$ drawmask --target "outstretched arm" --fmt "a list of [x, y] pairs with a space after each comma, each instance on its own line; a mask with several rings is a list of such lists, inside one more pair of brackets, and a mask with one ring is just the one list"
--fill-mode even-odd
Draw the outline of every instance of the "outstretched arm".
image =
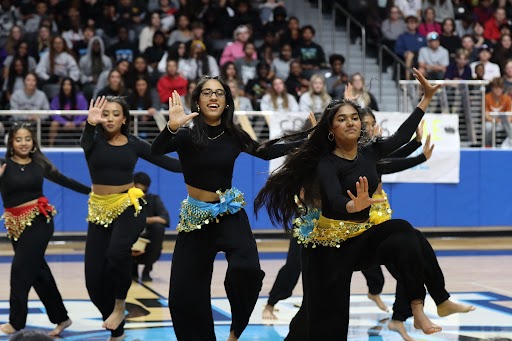
[[180, 162], [178, 159], [170, 157], [166, 155], [155, 155], [151, 153], [151, 145], [146, 141], [132, 135], [131, 138], [135, 139], [135, 142], [138, 156], [162, 168], [172, 172], [181, 173], [182, 171]]
[[423, 148], [423, 153], [414, 157], [408, 158], [387, 158], [380, 161], [377, 165], [377, 172], [380, 174], [390, 174], [402, 171], [416, 166], [426, 161], [431, 157], [434, 147], [435, 146], [430, 144], [431, 135], [429, 134], [427, 138], [426, 142]]
[[88, 194], [91, 192], [91, 188], [71, 178], [67, 177], [61, 173], [60, 173], [58, 169], [53, 166], [49, 166], [45, 170], [45, 178], [59, 185], [70, 189], [76, 192], [84, 194]]

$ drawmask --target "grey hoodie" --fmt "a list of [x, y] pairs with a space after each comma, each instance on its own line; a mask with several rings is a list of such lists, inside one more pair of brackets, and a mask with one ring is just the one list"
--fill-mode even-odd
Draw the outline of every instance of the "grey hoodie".
[[81, 71], [81, 75], [80, 79], [82, 84], [86, 84], [87, 83], [92, 82], [93, 78], [92, 69], [92, 46], [95, 41], [98, 41], [100, 44], [100, 53], [103, 64], [103, 71], [111, 70], [112, 66], [111, 58], [105, 55], [105, 49], [103, 41], [100, 37], [95, 36], [88, 42], [87, 53], [81, 57], [79, 63], [79, 67]]

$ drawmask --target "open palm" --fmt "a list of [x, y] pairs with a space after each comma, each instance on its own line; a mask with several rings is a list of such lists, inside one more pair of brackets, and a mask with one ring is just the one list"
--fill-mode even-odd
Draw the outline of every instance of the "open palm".
[[87, 121], [91, 124], [94, 125], [108, 121], [104, 118], [102, 116], [103, 111], [107, 103], [107, 100], [105, 96], [101, 96], [103, 97], [98, 97], [95, 102], [92, 98], [91, 98]]
[[168, 125], [171, 130], [175, 131], [185, 124], [189, 122], [190, 120], [198, 115], [198, 113], [192, 113], [188, 115], [186, 114], [182, 105], [180, 96], [175, 89], [172, 94], [169, 98], [169, 118]]
[[382, 202], [386, 200], [385, 198], [378, 198], [374, 199], [370, 196], [369, 192], [369, 188], [368, 181], [366, 177], [359, 177], [359, 181], [356, 184], [356, 196], [353, 195], [350, 190], [346, 190], [349, 196], [353, 202], [353, 207], [355, 212], [358, 212], [368, 207], [374, 203]]

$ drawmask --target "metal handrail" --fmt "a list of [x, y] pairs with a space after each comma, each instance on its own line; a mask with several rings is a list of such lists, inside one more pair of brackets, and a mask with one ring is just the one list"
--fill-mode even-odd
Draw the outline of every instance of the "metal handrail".
[[[333, 6], [332, 14], [335, 30], [335, 18], [336, 10], [338, 10], [344, 14], [346, 18], [347, 35], [346, 52], [346, 64], [350, 65], [350, 25], [353, 21], [361, 30], [361, 37], [362, 63], [362, 74], [365, 75], [366, 55], [366, 28], [351, 14], [340, 5], [338, 3], [334, 3]], [[333, 32], [332, 37], [332, 51], [335, 52], [335, 35]], [[318, 1], [321, 2], [321, 0]]]
[[[384, 51], [393, 58], [394, 61], [398, 63], [396, 64], [397, 68], [396, 71], [397, 73], [397, 77], [400, 77], [401, 73], [401, 64], [405, 69], [407, 66], [403, 60], [387, 46], [382, 44], [379, 47], [379, 70], [382, 70], [383, 64], [383, 51]], [[379, 103], [383, 103], [382, 95], [383, 91], [382, 90], [382, 86], [383, 82], [381, 80], [379, 83]], [[396, 97], [397, 105], [397, 110], [399, 110], [400, 104], [400, 86], [398, 82], [397, 84], [398, 96]]]

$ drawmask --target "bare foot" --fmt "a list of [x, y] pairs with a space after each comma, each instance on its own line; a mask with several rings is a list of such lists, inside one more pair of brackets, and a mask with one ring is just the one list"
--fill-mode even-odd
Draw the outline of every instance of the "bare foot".
[[382, 310], [386, 312], [390, 311], [389, 310], [385, 303], [382, 300], [379, 294], [374, 295], [369, 293], [368, 294], [368, 298], [373, 301], [374, 301], [377, 306]]
[[121, 324], [125, 317], [125, 300], [122, 300], [116, 299], [114, 309], [110, 316], [106, 319], [102, 325], [102, 327], [111, 330], [116, 330], [120, 324]]
[[428, 335], [436, 333], [442, 331], [442, 328], [431, 322], [429, 318], [425, 314], [423, 310], [423, 302], [419, 300], [411, 302], [411, 306], [414, 318], [414, 327], [417, 329], [422, 329], [423, 333]]
[[228, 341], [238, 341], [238, 338], [235, 336], [234, 331], [231, 331], [229, 336], [227, 340]]
[[437, 312], [439, 317], [445, 317], [455, 313], [467, 313], [471, 311], [473, 311], [477, 308], [475, 306], [467, 305], [456, 303], [448, 299], [442, 303], [437, 307]]
[[0, 325], [0, 330], [4, 333], [9, 335], [15, 333], [17, 331], [10, 323], [7, 323]]
[[108, 340], [109, 341], [120, 341], [124, 339], [126, 335], [124, 333], [120, 336], [116, 337], [111, 336]]
[[268, 304], [264, 307], [262, 314], [262, 318], [265, 320], [277, 320], [278, 318], [274, 313], [274, 307]]
[[71, 325], [72, 323], [71, 319], [69, 319], [65, 321], [58, 324], [56, 328], [47, 334], [50, 336], [56, 336], [60, 335], [60, 333]]
[[401, 321], [395, 320], [391, 320], [388, 325], [389, 330], [399, 333], [403, 340], [408, 341], [414, 341], [414, 339], [408, 335], [403, 322]]

